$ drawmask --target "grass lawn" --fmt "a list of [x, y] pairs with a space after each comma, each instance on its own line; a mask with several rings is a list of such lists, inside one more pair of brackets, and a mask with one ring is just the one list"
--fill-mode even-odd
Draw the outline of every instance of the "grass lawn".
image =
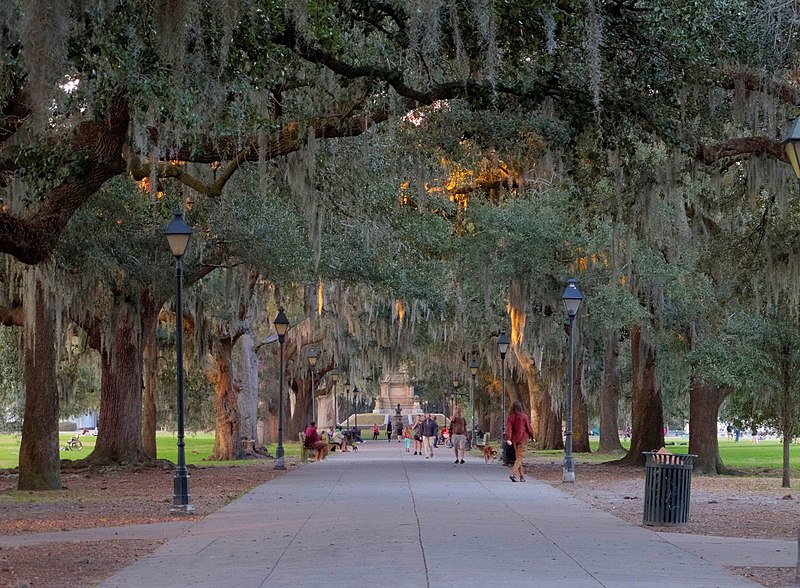
[[[738, 443], [724, 439], [719, 440], [720, 455], [725, 465], [733, 468], [755, 472], [759, 470], [772, 470], [768, 473], [777, 474], [782, 467], [782, 442], [777, 439], [762, 440], [757, 444], [752, 444], [749, 436], [741, 438]], [[688, 453], [688, 437], [666, 438], [667, 448], [675, 454]], [[618, 458], [594, 453], [588, 454], [575, 454], [576, 460], [589, 463], [600, 463], [613, 460]], [[790, 462], [792, 470], [800, 475], [800, 444], [792, 444], [790, 448]], [[529, 451], [526, 455], [542, 457], [550, 457], [557, 462], [563, 459], [563, 450], [549, 451]], [[592, 452], [596, 451], [599, 443], [598, 439], [594, 438], [590, 442]], [[631, 444], [627, 439], [623, 445], [627, 450]], [[478, 451], [473, 451], [473, 455], [483, 455]]]
[[[209, 462], [203, 461], [213, 452], [214, 440], [214, 433], [207, 434], [190, 434], [185, 437], [185, 448], [187, 464], [226, 465], [234, 462]], [[17, 468], [21, 437], [19, 435], [1, 434], [0, 439], [0, 469]], [[177, 436], [172, 433], [165, 433], [159, 432], [156, 437], [158, 457], [177, 463]], [[82, 450], [60, 451], [61, 459], [72, 460], [82, 459], [92, 451], [96, 441], [96, 437], [89, 435], [79, 437], [83, 446]], [[284, 448], [286, 457], [296, 457], [299, 461], [300, 449], [299, 441], [285, 441]], [[59, 443], [62, 448], [74, 434], [72, 433], [59, 433]], [[269, 449], [271, 455], [275, 454], [276, 444], [270, 444]], [[240, 464], [246, 462], [239, 461], [234, 463]]]
[[[720, 438], [720, 453], [723, 461], [727, 466], [750, 471], [771, 470], [776, 474], [782, 466], [782, 443], [776, 439], [763, 440], [754, 445], [749, 438], [742, 438], [738, 443]], [[188, 434], [185, 439], [187, 464], [224, 465], [233, 462], [213, 462], [205, 461], [213, 450], [214, 440], [214, 433]], [[20, 435], [2, 434], [0, 438], [0, 469], [17, 467], [20, 441]], [[157, 433], [158, 458], [177, 462], [177, 437], [172, 433]], [[96, 437], [90, 435], [79, 437], [83, 445], [83, 450], [61, 451], [61, 458], [69, 460], [81, 459], [90, 453], [94, 447]], [[688, 449], [688, 438], [667, 438], [668, 448], [675, 453], [686, 453]], [[592, 454], [576, 454], [576, 459], [583, 462], [600, 463], [614, 459], [606, 455]], [[790, 449], [792, 470], [800, 474], [800, 444], [793, 444]], [[284, 442], [285, 456], [299, 459], [300, 445], [297, 441]], [[563, 458], [563, 451], [531, 451], [529, 455], [543, 457], [550, 456], [556, 463]], [[63, 447], [73, 434], [69, 433], [60, 433], [60, 445]], [[591, 446], [593, 451], [597, 450], [598, 440], [592, 439]], [[276, 444], [270, 444], [269, 449], [271, 455], [275, 454]], [[627, 448], [630, 442], [626, 441], [622, 445]], [[473, 451], [473, 455], [482, 455], [477, 451]], [[248, 463], [240, 461], [236, 464]]]

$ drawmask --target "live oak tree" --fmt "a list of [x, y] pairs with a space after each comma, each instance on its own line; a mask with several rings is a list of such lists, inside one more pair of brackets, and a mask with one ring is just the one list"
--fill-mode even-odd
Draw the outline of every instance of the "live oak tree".
[[[492, 124], [464, 124], [440, 135], [446, 148], [472, 141], [488, 159], [493, 149], [508, 168], [500, 175], [462, 183], [453, 193], [483, 192], [495, 204], [518, 190], [570, 176], [577, 188], [568, 201], [579, 211], [594, 180], [603, 175], [617, 152], [624, 170], [637, 161], [632, 152], [642, 143], [662, 141], [670, 153], [685, 154], [685, 168], [693, 162], [722, 167], [752, 154], [783, 159], [777, 138], [797, 93], [791, 83], [796, 53], [792, 7], [785, 3], [694, 3], [607, 1], [480, 4], [427, 2], [231, 2], [220, 12], [215, 3], [195, 0], [164, 8], [159, 4], [75, 2], [11, 2], [2, 7], [2, 128], [0, 145], [5, 205], [0, 213], [0, 250], [27, 264], [40, 264], [53, 253], [70, 218], [111, 178], [127, 173], [155, 184], [168, 179], [191, 188], [198, 197], [218, 198], [244, 161], [265, 163], [299, 149], [309, 141], [359, 135], [422, 106], [455, 105]], [[52, 389], [54, 355], [45, 342], [57, 316], [48, 299], [48, 279], [42, 268], [25, 297], [36, 309], [26, 327], [37, 372], [26, 372], [32, 408]], [[631, 326], [643, 418], [634, 425], [637, 449], [657, 443], [660, 416], [656, 391], [657, 333], [644, 324]], [[542, 157], [515, 157], [509, 139], [538, 128], [525, 118], [532, 112], [553, 132], [529, 134], [525, 145]], [[648, 283], [627, 283], [649, 314], [653, 310]], [[37, 430], [25, 430], [23, 446], [34, 443], [54, 421], [44, 413]], [[560, 178], [531, 173], [547, 156], [564, 164], [553, 166]], [[625, 219], [594, 206], [583, 213], [621, 223]], [[743, 121], [742, 111], [759, 113], [756, 121]], [[643, 224], [637, 237], [644, 243], [650, 228]], [[628, 194], [641, 209], [651, 201]], [[757, 174], [763, 158], [748, 168], [748, 175]], [[491, 328], [478, 342], [488, 349]], [[488, 304], [503, 307], [500, 292]], [[520, 360], [533, 373], [529, 356]], [[664, 234], [652, 239], [657, 250]]]

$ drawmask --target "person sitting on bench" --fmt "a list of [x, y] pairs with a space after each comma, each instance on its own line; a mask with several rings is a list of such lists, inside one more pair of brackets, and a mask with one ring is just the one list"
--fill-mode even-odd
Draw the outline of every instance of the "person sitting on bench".
[[305, 434], [305, 447], [315, 451], [315, 461], [320, 461], [326, 457], [328, 453], [328, 444], [321, 439], [316, 429], [316, 424], [313, 420], [306, 429]]
[[331, 439], [332, 444], [338, 446], [342, 452], [347, 452], [347, 446], [345, 442], [344, 436], [342, 433], [341, 428], [337, 427]]

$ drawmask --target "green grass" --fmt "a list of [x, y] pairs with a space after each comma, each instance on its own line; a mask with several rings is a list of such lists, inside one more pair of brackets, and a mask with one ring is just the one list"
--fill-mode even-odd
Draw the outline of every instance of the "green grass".
[[[212, 432], [208, 434], [190, 434], [185, 437], [185, 451], [187, 464], [218, 465], [227, 465], [233, 462], [215, 462], [205, 461], [214, 449], [214, 436]], [[14, 468], [18, 467], [19, 448], [21, 439], [19, 435], [0, 434], [0, 469]], [[177, 435], [170, 433], [158, 433], [156, 438], [158, 458], [177, 462]], [[87, 456], [94, 449], [96, 437], [89, 435], [79, 437], [83, 446], [83, 450], [60, 451], [60, 459], [71, 460], [78, 460]], [[299, 462], [300, 450], [299, 441], [287, 441], [284, 443], [285, 457], [296, 457]], [[72, 433], [59, 433], [59, 443], [62, 448], [74, 434]], [[275, 455], [276, 445], [271, 443], [269, 450], [271, 455]], [[243, 462], [239, 461], [234, 463], [240, 464], [255, 463], [255, 460]]]
[[[752, 444], [749, 436], [742, 437], [738, 443], [724, 439], [719, 440], [720, 455], [725, 465], [732, 468], [754, 473], [768, 473], [775, 476], [782, 467], [782, 445], [780, 440], [774, 439], [763, 440], [756, 444]], [[587, 463], [601, 463], [617, 459], [621, 456], [602, 455], [595, 453], [599, 443], [597, 438], [590, 440], [591, 454], [574, 454], [577, 461]], [[667, 438], [667, 449], [677, 454], [688, 452], [688, 438]], [[560, 462], [564, 454], [563, 450], [534, 450], [525, 454], [542, 458], [550, 457], [554, 462]], [[792, 471], [800, 475], [800, 444], [793, 444], [790, 448], [790, 463]], [[629, 449], [630, 443], [628, 439], [622, 444], [625, 449]], [[481, 455], [480, 451], [472, 451], [472, 455]]]
[[[744, 437], [737, 443], [723, 439], [719, 441], [722, 460], [729, 467], [754, 472], [769, 470], [774, 473], [782, 467], [782, 446], [779, 440], [771, 439], [752, 444], [749, 437]], [[232, 462], [213, 462], [205, 461], [212, 452], [214, 443], [214, 434], [188, 434], [185, 439], [187, 464], [218, 465], [226, 465]], [[0, 436], [0, 469], [17, 467], [21, 436], [5, 434]], [[177, 437], [170, 433], [158, 433], [157, 438], [158, 458], [177, 462]], [[62, 459], [79, 460], [92, 452], [96, 439], [93, 435], [80, 437], [83, 447], [82, 451], [61, 451], [60, 455]], [[669, 438], [666, 443], [676, 443], [666, 447], [675, 453], [686, 453], [688, 449], [688, 438]], [[575, 455], [579, 462], [602, 463], [616, 458], [592, 453]], [[790, 449], [790, 455], [792, 470], [800, 474], [800, 444], [793, 444]], [[284, 443], [285, 457], [299, 459], [300, 446], [298, 441], [288, 441]], [[550, 457], [557, 462], [563, 457], [563, 451], [532, 451], [529, 455], [541, 457]], [[71, 437], [72, 433], [60, 433], [60, 443], [62, 447]], [[595, 438], [591, 443], [593, 452], [597, 450], [598, 442]], [[271, 455], [275, 454], [276, 445], [272, 444], [269, 448]], [[237, 462], [237, 464], [256, 463], [253, 461]], [[479, 451], [473, 451], [472, 455], [480, 455]], [[630, 442], [626, 441], [623, 446], [628, 447]]]

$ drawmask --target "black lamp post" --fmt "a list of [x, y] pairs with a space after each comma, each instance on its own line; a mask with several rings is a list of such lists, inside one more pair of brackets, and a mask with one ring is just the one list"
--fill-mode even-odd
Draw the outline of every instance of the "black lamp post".
[[800, 179], [800, 116], [793, 124], [783, 144], [790, 163], [797, 178]]
[[505, 400], [505, 358], [510, 342], [508, 335], [506, 331], [501, 331], [501, 332], [498, 338], [498, 348], [501, 358], [502, 386], [501, 404], [502, 424], [502, 440], [505, 440], [505, 425], [506, 421]]
[[574, 321], [581, 304], [583, 298], [577, 286], [575, 279], [569, 279], [567, 286], [562, 296], [562, 300], [568, 316], [569, 324], [568, 386], [567, 403], [567, 413], [565, 437], [565, 455], [563, 469], [563, 482], [575, 482], [574, 462], [572, 452], [573, 420], [572, 413], [574, 369]]
[[[353, 405], [352, 401], [351, 388], [351, 384], [348, 376], [346, 380], [344, 385], [345, 389], [345, 398], [346, 398], [351, 410]], [[349, 417], [347, 417], [346, 420], [347, 425], [346, 426], [349, 431], [350, 428]]]
[[359, 391], [356, 385], [353, 390], [353, 398], [354, 408], [353, 412], [354, 416], [354, 429], [358, 435], [357, 414], [357, 409], [356, 404]]
[[318, 357], [318, 353], [314, 347], [309, 347], [306, 353], [307, 362], [309, 366], [311, 374], [311, 392], [312, 414], [312, 421], [316, 422], [316, 410], [315, 387], [315, 368]]
[[470, 444], [473, 448], [477, 440], [475, 438], [475, 404], [474, 391], [476, 382], [476, 378], [479, 368], [477, 358], [473, 355], [469, 363], [469, 368], [471, 376], [470, 398], [471, 408], [471, 433], [470, 437], [471, 441]]
[[276, 459], [274, 469], [285, 470], [283, 439], [284, 407], [284, 395], [283, 391], [284, 383], [284, 340], [289, 327], [289, 322], [284, 312], [284, 308], [279, 306], [278, 314], [273, 322], [277, 333], [280, 347], [279, 401], [279, 414], [278, 443], [276, 451]]
[[185, 221], [182, 209], [175, 209], [174, 217], [164, 232], [176, 261], [176, 319], [177, 391], [178, 461], [173, 480], [174, 489], [172, 513], [189, 513], [194, 511], [189, 490], [189, 477], [185, 459], [184, 424], [184, 384], [183, 361], [182, 286], [182, 275], [183, 271], [182, 258], [185, 253], [192, 231]]
[[331, 379], [333, 382], [333, 395], [334, 429], [338, 424], [338, 415], [337, 392], [337, 384], [340, 373], [339, 367], [334, 367], [330, 373]]

